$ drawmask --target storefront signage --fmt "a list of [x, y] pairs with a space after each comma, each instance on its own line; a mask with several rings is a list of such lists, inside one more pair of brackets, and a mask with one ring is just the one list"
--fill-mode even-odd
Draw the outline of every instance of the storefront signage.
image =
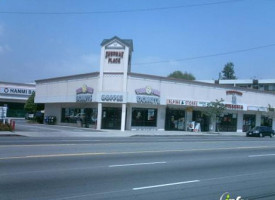
[[251, 106], [250, 106], [249, 107], [248, 105], [247, 110], [252, 111], [257, 111], [268, 112], [268, 108], [266, 107]]
[[243, 105], [228, 104], [227, 104], [225, 104], [225, 107], [230, 110], [244, 110], [244, 109]]
[[22, 88], [15, 88], [5, 87], [1, 87], [0, 89], [0, 93], [3, 94], [19, 95], [31, 95], [34, 91], [35, 93], [35, 90]]
[[226, 91], [226, 95], [232, 95], [232, 104], [236, 105], [237, 103], [237, 96], [242, 96], [243, 94], [243, 93], [238, 91], [230, 90], [231, 91]]
[[92, 99], [94, 90], [93, 88], [86, 86], [88, 85], [83, 85], [82, 87], [77, 89], [76, 92], [76, 102], [83, 102], [81, 103], [91, 102], [94, 100]]
[[103, 94], [105, 95], [101, 95], [101, 100], [104, 102], [123, 102], [123, 95], [119, 94], [105, 94], [107, 95]]
[[143, 96], [137, 96], [137, 103], [146, 104], [160, 104], [160, 100], [159, 97]]
[[149, 86], [147, 86], [144, 88], [136, 89], [135, 92], [137, 96], [136, 95], [136, 99], [137, 103], [146, 104], [160, 104], [160, 91], [155, 89], [153, 89]]
[[3, 106], [0, 106], [0, 119], [5, 119], [7, 114], [7, 107]]
[[195, 107], [206, 107], [208, 104], [208, 102], [199, 101], [187, 100], [183, 100], [171, 99], [167, 99], [167, 104], [174, 105], [190, 106]]
[[226, 95], [235, 95], [242, 96], [243, 94], [243, 93], [239, 91], [235, 91], [231, 90], [230, 91], [226, 91]]
[[124, 53], [123, 51], [122, 51], [106, 51], [105, 56], [106, 59], [108, 59], [108, 63], [113, 64], [120, 64], [121, 62], [122, 57], [123, 59]]

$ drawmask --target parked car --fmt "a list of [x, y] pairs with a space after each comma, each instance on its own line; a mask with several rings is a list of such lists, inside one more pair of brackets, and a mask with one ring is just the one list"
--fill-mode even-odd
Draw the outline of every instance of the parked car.
[[274, 135], [274, 129], [273, 131], [271, 127], [263, 126], [257, 126], [251, 129], [252, 130], [247, 131], [246, 135], [247, 137], [252, 136], [261, 137], [268, 136], [273, 137]]

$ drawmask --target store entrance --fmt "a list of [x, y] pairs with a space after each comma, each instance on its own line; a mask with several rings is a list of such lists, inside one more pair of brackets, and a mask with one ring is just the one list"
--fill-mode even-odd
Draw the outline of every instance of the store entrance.
[[192, 118], [192, 119], [195, 123], [195, 127], [193, 128], [199, 127], [199, 129], [203, 132], [209, 131], [209, 125], [210, 121], [209, 117], [204, 114], [200, 111], [193, 111]]
[[166, 130], [181, 130], [181, 131], [185, 130], [185, 111], [183, 110], [179, 110], [171, 109], [167, 108], [166, 112], [165, 129]]
[[254, 115], [244, 114], [243, 117], [243, 132], [246, 132], [255, 127], [256, 121], [256, 115]]
[[218, 117], [217, 118], [216, 131], [227, 132], [236, 132], [237, 130], [237, 114], [223, 114], [222, 116]]
[[120, 130], [121, 128], [121, 116], [122, 110], [121, 108], [103, 107], [102, 114], [102, 129], [113, 129]]

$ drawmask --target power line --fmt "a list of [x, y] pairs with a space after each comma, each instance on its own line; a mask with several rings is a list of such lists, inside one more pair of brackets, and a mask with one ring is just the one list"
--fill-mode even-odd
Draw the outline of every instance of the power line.
[[209, 6], [221, 4], [232, 3], [243, 1], [246, 1], [244, 0], [226, 0], [222, 1], [213, 2], [196, 4], [191, 4], [176, 6], [171, 6], [163, 7], [149, 8], [129, 9], [121, 10], [117, 10], [111, 11], [113, 10], [101, 11], [78, 11], [58, 12], [42, 12], [22, 11], [0, 11], [0, 14], [9, 14], [28, 15], [80, 15], [99, 14], [110, 14], [123, 13], [142, 12], [156, 11], [165, 10], [178, 9], [185, 8], [200, 7], [205, 6]]
[[259, 46], [250, 48], [237, 50], [225, 52], [218, 53], [206, 55], [198, 56], [194, 57], [190, 57], [179, 59], [169, 60], [165, 60], [152, 62], [134, 63], [134, 65], [142, 65], [157, 64], [173, 62], [185, 61], [190, 60], [194, 60], [206, 58], [227, 55], [239, 53], [250, 51], [266, 48], [273, 47], [275, 47], [275, 43], [273, 44], [271, 44]]

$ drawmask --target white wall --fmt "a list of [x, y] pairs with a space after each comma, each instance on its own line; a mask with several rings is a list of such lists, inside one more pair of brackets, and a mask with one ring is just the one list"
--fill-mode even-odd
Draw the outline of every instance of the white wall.
[[36, 88], [36, 93], [35, 102], [38, 103], [49, 103], [76, 102], [76, 91], [77, 89], [82, 87], [84, 84], [94, 89], [94, 93], [95, 95], [98, 89], [97, 83], [98, 85], [98, 77], [92, 77], [90, 78], [77, 79], [63, 80], [51, 81], [43, 83], [37, 83]]

